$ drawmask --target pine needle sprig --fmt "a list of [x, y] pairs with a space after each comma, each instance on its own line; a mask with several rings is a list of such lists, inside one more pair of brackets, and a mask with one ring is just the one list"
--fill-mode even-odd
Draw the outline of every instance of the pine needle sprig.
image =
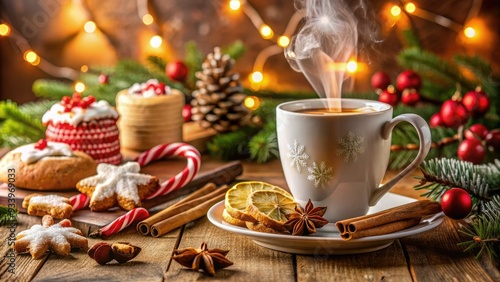
[[32, 116], [20, 110], [17, 104], [9, 100], [0, 102], [0, 146], [9, 147], [13, 147], [37, 141], [45, 135], [45, 129], [42, 124], [40, 119], [32, 117]]
[[17, 208], [13, 210], [12, 209], [5, 206], [0, 205], [0, 226], [8, 225], [11, 222], [16, 220], [18, 212]]
[[467, 236], [471, 238], [471, 240], [459, 243], [458, 245], [465, 247], [464, 251], [468, 251], [479, 248], [479, 250], [476, 256], [478, 258], [486, 251], [492, 260], [498, 261], [500, 252], [500, 196], [495, 195], [491, 201], [485, 204], [485, 208], [482, 214], [478, 216], [470, 223], [470, 226], [463, 226], [459, 231]]
[[276, 122], [271, 122], [266, 124], [266, 126], [254, 136], [250, 140], [248, 145], [251, 159], [252, 159], [259, 163], [264, 163], [274, 158], [279, 158], [279, 154], [277, 137], [276, 130]]

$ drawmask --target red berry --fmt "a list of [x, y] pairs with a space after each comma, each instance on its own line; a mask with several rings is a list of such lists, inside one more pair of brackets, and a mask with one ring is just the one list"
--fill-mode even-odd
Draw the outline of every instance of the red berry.
[[71, 104], [68, 104], [64, 105], [64, 112], [71, 112], [73, 107]]
[[161, 95], [161, 94], [165, 94], [166, 93], [165, 88], [165, 83], [161, 82], [159, 82], [157, 86], [156, 86], [154, 90], [156, 94]]
[[387, 90], [383, 90], [380, 94], [378, 98], [379, 101], [394, 106], [398, 103], [398, 99], [399, 99], [397, 94], [389, 91]]
[[70, 104], [71, 100], [71, 97], [67, 96], [63, 96], [61, 102], [62, 105], [66, 105]]
[[405, 89], [412, 88], [418, 90], [420, 89], [421, 85], [421, 80], [420, 76], [416, 73], [410, 70], [406, 70], [401, 73], [397, 76], [396, 83], [396, 87], [399, 91], [403, 91]]
[[40, 139], [36, 144], [35, 142], [34, 148], [40, 150], [41, 150], [45, 149], [48, 145], [47, 140], [43, 139]]
[[72, 98], [73, 101], [78, 102], [82, 99], [81, 94], [77, 93], [73, 93]]
[[457, 127], [467, 122], [469, 118], [469, 113], [466, 109], [460, 102], [452, 100], [448, 100], [443, 103], [440, 112], [440, 114], [444, 125], [450, 127]]
[[500, 152], [500, 129], [495, 129], [491, 131], [490, 131], [485, 138], [487, 146], [492, 148], [495, 152]]
[[479, 164], [483, 161], [486, 154], [486, 150], [481, 141], [477, 139], [464, 139], [458, 146], [457, 154], [459, 159], [470, 162], [474, 164]]
[[469, 194], [464, 189], [458, 188], [451, 188], [442, 195], [441, 200], [441, 204], [442, 210], [446, 216], [452, 219], [456, 220], [465, 218], [470, 212], [472, 208], [472, 200]]
[[462, 99], [462, 103], [469, 112], [471, 112], [474, 117], [480, 117], [484, 115], [489, 109], [490, 105], [490, 101], [488, 97], [485, 92], [481, 91], [480, 88], [473, 91], [470, 91], [465, 94]]
[[481, 124], [475, 124], [473, 125], [472, 125], [466, 130], [464, 134], [466, 139], [475, 139], [484, 140], [488, 134], [489, 132], [488, 128]]
[[108, 75], [104, 74], [100, 74], [98, 77], [98, 82], [101, 84], [108, 84], [109, 79]]
[[430, 126], [434, 128], [436, 127], [443, 126], [443, 122], [440, 113], [435, 113], [435, 114], [431, 116], [429, 123]]
[[166, 69], [166, 75], [171, 79], [175, 81], [183, 82], [186, 79], [188, 71], [187, 67], [183, 62], [179, 61], [172, 61], [167, 64]]
[[191, 113], [192, 107], [190, 104], [186, 104], [185, 106], [184, 104], [182, 111], [182, 115], [185, 123], [186, 122], [190, 122], [191, 121], [192, 111]]
[[385, 89], [392, 83], [388, 74], [382, 71], [377, 71], [371, 78], [371, 84], [373, 88], [378, 89]]
[[410, 89], [405, 89], [402, 94], [401, 101], [405, 104], [411, 106], [417, 104], [420, 99], [420, 96], [418, 92], [414, 89], [408, 90]]

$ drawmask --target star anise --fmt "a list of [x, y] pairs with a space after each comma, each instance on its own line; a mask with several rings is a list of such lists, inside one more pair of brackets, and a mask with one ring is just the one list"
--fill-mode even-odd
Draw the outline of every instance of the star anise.
[[215, 270], [222, 269], [233, 265], [233, 262], [230, 261], [225, 257], [230, 250], [223, 250], [215, 248], [213, 249], [208, 249], [207, 245], [204, 241], [199, 248], [192, 248], [178, 249], [174, 251], [173, 259], [182, 265], [190, 268], [196, 271], [202, 270], [206, 273], [212, 276], [215, 275]]
[[325, 214], [327, 207], [314, 207], [310, 199], [309, 200], [306, 205], [305, 210], [298, 204], [295, 208], [295, 212], [288, 214], [287, 217], [288, 221], [283, 226], [293, 235], [301, 236], [302, 235], [312, 234], [316, 233], [316, 228], [320, 228], [327, 224], [329, 221], [322, 217]]

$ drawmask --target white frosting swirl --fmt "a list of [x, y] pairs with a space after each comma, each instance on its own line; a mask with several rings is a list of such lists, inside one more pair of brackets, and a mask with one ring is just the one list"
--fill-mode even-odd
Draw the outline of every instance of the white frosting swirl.
[[13, 153], [21, 153], [21, 161], [28, 164], [34, 163], [41, 159], [41, 158], [53, 156], [60, 156], [71, 157], [73, 154], [73, 152], [69, 145], [64, 143], [55, 142], [47, 141], [47, 147], [41, 150], [35, 148], [35, 144], [30, 144], [19, 147], [14, 150]]
[[142, 83], [136, 83], [131, 86], [128, 90], [127, 93], [134, 96], [139, 97], [148, 98], [160, 95], [167, 95], [171, 94], [171, 90], [169, 86], [167, 85], [166, 84], [161, 94], [156, 93], [155, 89], [151, 88], [147, 89], [149, 85], [155, 85], [157, 88], [160, 82], [156, 79], [150, 79], [146, 82]]
[[43, 115], [42, 120], [43, 124], [47, 124], [51, 121], [53, 124], [66, 123], [76, 126], [82, 122], [88, 122], [94, 120], [106, 118], [118, 118], [119, 114], [111, 107], [107, 101], [102, 100], [97, 102], [92, 103], [88, 108], [75, 107], [69, 112], [64, 112], [64, 107], [61, 103], [57, 103], [54, 105]]

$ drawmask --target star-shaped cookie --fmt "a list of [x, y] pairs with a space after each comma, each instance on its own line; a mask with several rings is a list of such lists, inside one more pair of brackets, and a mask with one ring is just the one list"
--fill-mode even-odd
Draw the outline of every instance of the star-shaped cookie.
[[77, 189], [91, 198], [89, 207], [93, 211], [104, 211], [117, 205], [126, 210], [130, 210], [136, 207], [140, 207], [143, 199], [157, 189], [159, 181], [156, 177], [149, 175], [139, 173], [140, 169], [139, 163], [135, 162], [128, 162], [120, 166], [113, 165], [102, 163], [97, 166], [97, 175], [80, 180], [77, 184]]
[[48, 194], [50, 195], [34, 194], [30, 194], [23, 199], [22, 207], [26, 209], [28, 214], [37, 216], [50, 215], [54, 218], [58, 219], [69, 218], [73, 212], [73, 207], [69, 203], [69, 199], [58, 195]]
[[40, 259], [47, 250], [52, 250], [56, 253], [64, 256], [68, 255], [72, 248], [80, 248], [86, 250], [88, 247], [88, 240], [83, 236], [81, 230], [71, 227], [71, 223], [67, 218], [56, 224], [55, 225], [52, 216], [46, 215], [42, 219], [42, 225], [37, 224], [31, 227], [30, 229], [22, 231], [17, 234], [15, 243], [13, 248], [18, 253], [30, 253], [33, 259]]

